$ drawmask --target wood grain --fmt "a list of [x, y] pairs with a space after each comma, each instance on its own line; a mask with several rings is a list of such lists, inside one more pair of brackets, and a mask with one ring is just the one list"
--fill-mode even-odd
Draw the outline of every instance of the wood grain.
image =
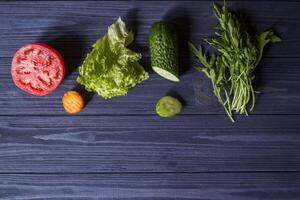
[[239, 117], [237, 124], [232, 124], [228, 119], [221, 115], [215, 116], [181, 116], [170, 119], [162, 119], [155, 116], [110, 116], [60, 117], [56, 116], [42, 117], [27, 116], [9, 117], [0, 117], [1, 138], [0, 143], [0, 172], [4, 173], [27, 172], [67, 173], [102, 172], [195, 172], [252, 171], [298, 171], [300, 167], [300, 120], [299, 116], [274, 116], [270, 115], [260, 116]]
[[70, 200], [97, 200], [95, 199], [108, 200], [114, 199], [123, 200], [172, 200], [176, 199], [185, 200], [241, 200], [239, 199], [248, 200], [297, 200], [300, 195], [300, 173], [247, 173], [185, 174], [177, 173], [175, 174], [68, 174], [61, 174], [57, 175], [45, 174], [18, 174], [0, 175], [0, 196], [2, 200], [22, 199], [23, 200], [33, 199]]
[[[181, 41], [185, 43], [189, 40], [200, 43], [203, 38], [213, 34], [217, 21], [212, 12], [212, 1], [159, 1], [114, 1], [86, 1], [82, 2], [78, 1], [65, 1], [53, 3], [46, 1], [37, 2], [35, 1], [28, 1], [24, 2], [0, 2], [1, 9], [0, 18], [1, 29], [0, 52], [0, 57], [11, 57], [20, 46], [33, 41], [46, 42], [54, 46], [63, 53], [63, 56], [80, 57], [85, 56], [94, 42], [105, 33], [108, 26], [115, 21], [118, 16], [122, 16], [131, 28], [134, 29], [137, 36], [134, 47], [143, 53], [147, 53], [147, 40], [150, 27], [154, 22], [162, 19], [166, 19], [175, 23], [180, 33]], [[268, 49], [266, 57], [299, 57], [300, 53], [299, 47], [300, 43], [299, 35], [300, 23], [298, 13], [300, 6], [300, 2], [282, 2], [256, 1], [253, 3], [249, 1], [230, 2], [230, 7], [246, 17], [251, 25], [260, 31], [273, 27], [281, 36], [284, 40], [279, 44], [273, 45], [273, 47]], [[185, 50], [182, 54], [188, 54]], [[41, 9], [43, 12], [42, 16], [40, 13]]]

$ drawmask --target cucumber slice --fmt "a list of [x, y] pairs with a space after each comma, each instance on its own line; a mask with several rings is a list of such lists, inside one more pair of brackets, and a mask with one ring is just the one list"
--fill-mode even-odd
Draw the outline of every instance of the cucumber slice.
[[151, 65], [154, 71], [161, 76], [169, 80], [174, 81], [179, 81], [178, 64], [178, 52], [177, 35], [175, 29], [166, 23], [164, 22], [156, 22], [152, 27], [150, 32], [149, 41], [151, 61]]
[[161, 76], [169, 80], [177, 82], [179, 81], [179, 78], [177, 76], [162, 68], [156, 67], [152, 67], [155, 72]]
[[164, 117], [171, 117], [176, 115], [180, 113], [182, 108], [182, 105], [179, 100], [170, 96], [164, 96], [157, 102], [156, 107], [156, 112], [159, 116]]

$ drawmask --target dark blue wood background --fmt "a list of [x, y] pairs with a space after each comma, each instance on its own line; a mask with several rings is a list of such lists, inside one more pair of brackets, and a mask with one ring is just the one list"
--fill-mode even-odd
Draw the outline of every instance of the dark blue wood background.
[[[41, 1], [11, 2], [0, 2], [0, 200], [27, 199], [73, 199], [164, 200], [176, 199], [181, 200], [217, 200], [221, 199], [232, 200], [300, 200], [300, 22], [300, 2], [244, 1], [234, 1], [229, 3], [230, 7], [247, 18], [247, 22], [260, 32], [272, 26], [283, 39], [281, 43], [269, 47], [262, 62], [257, 69], [255, 87], [262, 92], [258, 95], [256, 110], [249, 116], [236, 116], [237, 122], [231, 123], [212, 94], [210, 85], [206, 77], [193, 69], [186, 46], [188, 40], [200, 44], [203, 38], [212, 35], [217, 22], [212, 13], [212, 2], [194, 1], [108, 1], [104, 2], [58, 1]], [[114, 22], [120, 15], [136, 33], [136, 39], [131, 48], [144, 54], [142, 63], [150, 74], [150, 79], [129, 91], [128, 96], [104, 100], [95, 95], [85, 94], [88, 103], [82, 113], [74, 116], [67, 115], [62, 108], [61, 99], [64, 92], [74, 88], [79, 89], [75, 82], [78, 67], [96, 39], [106, 33], [107, 26]], [[34, 41], [45, 42], [53, 46], [61, 52], [66, 62], [68, 74], [61, 86], [53, 93], [44, 97], [36, 97], [25, 93], [15, 87], [10, 76], [10, 64], [13, 54], [20, 46]], [[163, 19], [173, 21], [179, 30], [181, 45], [180, 55], [182, 74], [180, 83], [174, 83], [161, 78], [152, 71], [149, 64], [147, 39], [151, 23]], [[181, 115], [173, 118], [165, 119], [157, 117], [154, 109], [156, 101], [162, 96], [168, 94], [180, 96], [185, 100], [185, 107]]]

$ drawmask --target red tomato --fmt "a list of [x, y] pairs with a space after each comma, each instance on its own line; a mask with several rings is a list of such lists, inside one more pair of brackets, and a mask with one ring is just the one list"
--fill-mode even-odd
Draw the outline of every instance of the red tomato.
[[12, 77], [14, 82], [16, 86], [25, 91], [34, 95], [41, 96], [48, 94], [57, 88], [60, 84], [64, 78], [65, 74], [65, 69], [63, 60], [59, 52], [58, 52], [53, 48], [45, 44], [39, 43], [32, 43], [24, 46], [19, 49], [15, 54], [12, 62], [11, 71]]

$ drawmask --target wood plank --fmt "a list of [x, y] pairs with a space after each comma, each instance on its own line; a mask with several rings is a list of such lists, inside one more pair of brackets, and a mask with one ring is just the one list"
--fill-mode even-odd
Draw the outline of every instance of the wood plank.
[[96, 199], [107, 200], [113, 199], [124, 200], [169, 200], [173, 199], [188, 200], [217, 200], [221, 199], [228, 200], [254, 200], [297, 200], [300, 195], [300, 173], [247, 173], [187, 174], [103, 174], [21, 174], [0, 174], [0, 196], [2, 200], [21, 199], [38, 199], [65, 200], [69, 199], [84, 200]]
[[[0, 2], [0, 22], [1, 26], [0, 57], [11, 57], [18, 48], [27, 43], [34, 41], [46, 42], [56, 47], [64, 56], [81, 57], [87, 53], [94, 42], [106, 32], [107, 26], [113, 22], [118, 16], [122, 16], [135, 31], [137, 36], [134, 48], [146, 54], [147, 52], [147, 39], [150, 26], [154, 22], [163, 19], [167, 19], [174, 22], [178, 28], [180, 33], [180, 40], [185, 44], [189, 40], [199, 43], [204, 38], [210, 35], [215, 31], [214, 27], [217, 23], [212, 11], [212, 1], [184, 1], [184, 3], [179, 1], [122, 1], [67, 1], [61, 2], [43, 1], [39, 2], [33, 1], [28, 1], [24, 2]], [[267, 52], [266, 57], [299, 57], [300, 53], [299, 47], [300, 43], [299, 35], [300, 27], [299, 14], [300, 2], [280, 2], [256, 1], [254, 3], [250, 1], [235, 1], [230, 3], [230, 7], [246, 16], [249, 22], [260, 31], [273, 27], [282, 36], [283, 40], [280, 44], [273, 45]], [[182, 54], [187, 54], [187, 51], [183, 51]], [[44, 14], [39, 13], [42, 9]]]
[[52, 116], [46, 117], [36, 116], [0, 117], [0, 173], [26, 173], [30, 172], [39, 173], [58, 173], [119, 172], [212, 172], [235, 171], [298, 171], [300, 167], [300, 117], [296, 115], [284, 116], [276, 116], [264, 115], [239, 118], [237, 123], [233, 124], [224, 116], [220, 115], [210, 116], [180, 116], [168, 119], [163, 119], [153, 116], [87, 116], [83, 117], [77, 116], [64, 117]]
[[[202, 74], [192, 68], [183, 74], [179, 83], [174, 83], [161, 78], [150, 69], [149, 58], [144, 58], [143, 63], [150, 73], [150, 79], [130, 90], [127, 96], [123, 97], [116, 97], [109, 100], [105, 100], [97, 96], [86, 92], [82, 88], [78, 90], [83, 92], [87, 105], [80, 115], [144, 115], [155, 114], [155, 102], [162, 96], [169, 94], [181, 97], [185, 103], [182, 114], [225, 114], [212, 92], [210, 81]], [[257, 95], [257, 106], [252, 114], [300, 114], [300, 78], [299, 58], [288, 59], [286, 58], [265, 58], [256, 71], [256, 87], [261, 93]], [[10, 65], [11, 59], [7, 58], [0, 58], [0, 62], [2, 66], [0, 73], [0, 115], [66, 115], [61, 103], [61, 98], [63, 93], [74, 88], [78, 88], [76, 85], [77, 69], [68, 75], [66, 79], [58, 89], [51, 94], [44, 97], [35, 97], [20, 90], [13, 84], [10, 73]], [[69, 63], [74, 60], [68, 60]]]

